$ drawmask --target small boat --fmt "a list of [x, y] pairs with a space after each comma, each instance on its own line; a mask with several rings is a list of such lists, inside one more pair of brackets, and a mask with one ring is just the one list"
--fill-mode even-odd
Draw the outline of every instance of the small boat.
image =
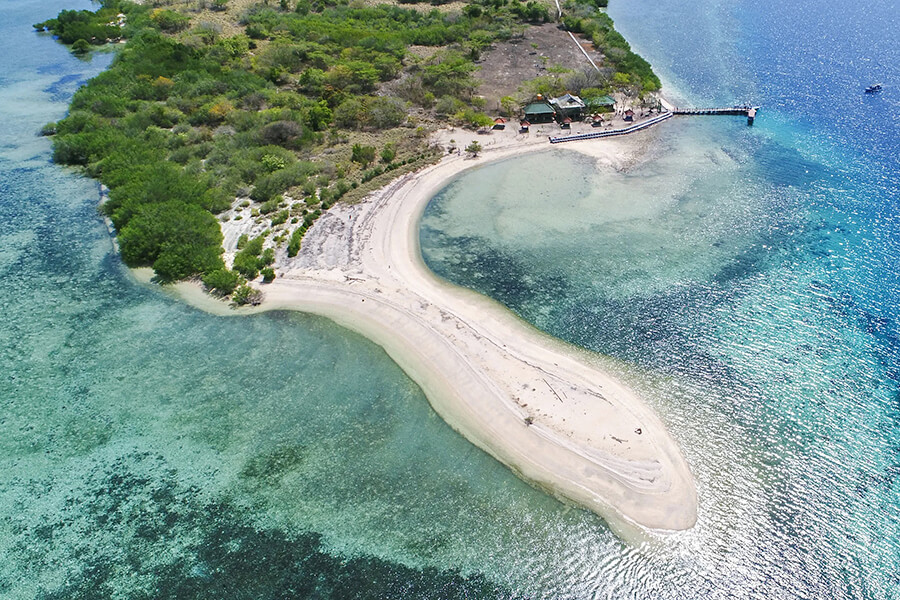
[[882, 85], [880, 84], [875, 84], [871, 85], [865, 89], [865, 93], [869, 93], [868, 94], [880, 92], [882, 89]]

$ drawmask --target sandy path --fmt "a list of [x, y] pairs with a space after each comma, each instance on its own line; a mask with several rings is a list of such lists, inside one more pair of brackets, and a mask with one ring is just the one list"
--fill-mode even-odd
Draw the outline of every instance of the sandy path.
[[[592, 356], [535, 330], [494, 301], [437, 279], [422, 262], [418, 239], [419, 220], [430, 198], [456, 173], [489, 160], [547, 147], [546, 138], [526, 140], [506, 136], [476, 161], [454, 155], [422, 171], [402, 177], [357, 205], [333, 207], [307, 234], [297, 258], [279, 260], [279, 278], [264, 287], [265, 301], [253, 311], [289, 309], [321, 314], [377, 342], [423, 390], [435, 410], [457, 431], [535, 485], [599, 513], [620, 533], [629, 537], [641, 529], [682, 530], [695, 524], [697, 505], [694, 481], [679, 449], [650, 408], [629, 389], [592, 364]], [[569, 145], [595, 156], [599, 163], [614, 166], [628, 159], [626, 142], [573, 142]]]

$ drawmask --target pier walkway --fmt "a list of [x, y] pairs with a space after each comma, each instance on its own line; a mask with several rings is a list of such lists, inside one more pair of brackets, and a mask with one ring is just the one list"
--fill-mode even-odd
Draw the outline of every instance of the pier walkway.
[[676, 115], [729, 115], [750, 116], [751, 112], [755, 113], [759, 108], [758, 106], [743, 105], [745, 106], [738, 106], [719, 108], [673, 108], [672, 113]]
[[672, 113], [676, 115], [731, 115], [746, 116], [748, 121], [748, 125], [753, 125], [759, 106], [753, 106], [747, 105], [719, 108], [673, 108]]
[[604, 138], [629, 134], [649, 127], [677, 115], [732, 115], [747, 116], [748, 124], [752, 125], [759, 107], [747, 105], [721, 108], [675, 108], [650, 119], [636, 123], [628, 127], [616, 129], [564, 136], [550, 136], [549, 140], [552, 144], [565, 142]]
[[549, 136], [550, 143], [556, 143], [603, 138], [629, 134], [646, 128], [668, 119], [672, 117], [674, 113], [668, 112], [624, 128], [565, 136]]

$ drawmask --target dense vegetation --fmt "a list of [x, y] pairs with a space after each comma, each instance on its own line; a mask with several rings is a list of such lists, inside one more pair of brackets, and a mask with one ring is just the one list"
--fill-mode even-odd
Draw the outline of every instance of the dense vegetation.
[[35, 29], [41, 31], [48, 30], [58, 37], [61, 42], [68, 44], [75, 44], [80, 41], [84, 44], [103, 44], [121, 37], [124, 22], [120, 22], [118, 7], [106, 2], [101, 8], [94, 12], [85, 10], [78, 11], [72, 10], [62, 10], [57, 17], [34, 25]]
[[[388, 5], [348, 4], [347, 0], [281, 0], [277, 8], [265, 1], [246, 10], [235, 25], [240, 33], [224, 36], [220, 26], [191, 17], [187, 12], [136, 4], [123, 0], [104, 0], [99, 11], [67, 11], [34, 27], [52, 31], [61, 41], [81, 46], [125, 37], [129, 40], [108, 69], [75, 92], [68, 117], [42, 130], [54, 135], [54, 160], [81, 167], [111, 189], [103, 210], [117, 229], [123, 260], [130, 266], [152, 266], [161, 282], [200, 276], [211, 291], [246, 299], [245, 280], [272, 280], [276, 247], [295, 257], [308, 227], [337, 200], [387, 173], [419, 164], [429, 158], [422, 122], [409, 113], [475, 126], [493, 123], [483, 112], [483, 99], [476, 95], [475, 62], [489, 45], [518, 35], [527, 25], [551, 20], [545, 4], [512, 0], [476, 0], [459, 11], [421, 10]], [[571, 25], [602, 43], [623, 75], [649, 89], [655, 78], [613, 30], [605, 14], [594, 11]], [[253, 239], [246, 239], [228, 270], [223, 259], [222, 236], [216, 214], [225, 219], [252, 221]], [[410, 45], [431, 50], [412, 54]]]
[[634, 87], [638, 93], [660, 90], [661, 85], [660, 79], [653, 73], [650, 63], [632, 51], [630, 46], [621, 34], [615, 30], [612, 18], [607, 14], [596, 7], [606, 7], [606, 0], [568, 0], [564, 5], [565, 11], [563, 23], [567, 30], [582, 34], [593, 42], [594, 46], [604, 55], [607, 65], [613, 69], [611, 84], [615, 88]]

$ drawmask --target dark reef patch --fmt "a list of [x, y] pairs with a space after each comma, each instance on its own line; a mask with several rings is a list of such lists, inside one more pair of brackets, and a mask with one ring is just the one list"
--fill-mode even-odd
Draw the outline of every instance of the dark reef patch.
[[[427, 266], [439, 276], [458, 285], [468, 287], [500, 302], [521, 316], [527, 317], [530, 307], [536, 309], [549, 304], [558, 298], [567, 296], [571, 293], [570, 285], [562, 275], [535, 272], [509, 253], [479, 238], [470, 236], [450, 236], [436, 229], [423, 225], [420, 231], [421, 245], [426, 250], [423, 254]], [[446, 258], [433, 259], [427, 252], [428, 248], [439, 248], [448, 253]]]
[[[481, 574], [465, 575], [456, 570], [416, 569], [368, 556], [347, 558], [325, 552], [319, 533], [291, 534], [280, 529], [255, 527], [231, 498], [210, 498], [206, 492], [188, 483], [158, 455], [131, 451], [103, 468], [95, 469], [78, 493], [66, 495], [65, 510], [41, 515], [32, 514], [17, 527], [18, 541], [6, 558], [20, 564], [19, 573], [40, 576], [53, 557], [65, 556], [67, 563], [80, 565], [76, 570], [67, 570], [64, 583], [56, 587], [43, 586], [35, 597], [45, 600], [83, 600], [117, 596], [135, 599], [233, 599], [241, 598], [402, 599], [513, 598], [512, 593], [491, 583]], [[303, 449], [280, 449], [248, 467], [253, 477], [272, 466], [276, 472], [302, 459]], [[0, 582], [0, 590], [9, 589], [9, 583]]]
[[283, 445], [275, 448], [265, 454], [251, 458], [241, 471], [240, 475], [243, 479], [269, 485], [277, 484], [286, 473], [299, 467], [305, 462], [307, 454], [306, 448], [298, 445]]

